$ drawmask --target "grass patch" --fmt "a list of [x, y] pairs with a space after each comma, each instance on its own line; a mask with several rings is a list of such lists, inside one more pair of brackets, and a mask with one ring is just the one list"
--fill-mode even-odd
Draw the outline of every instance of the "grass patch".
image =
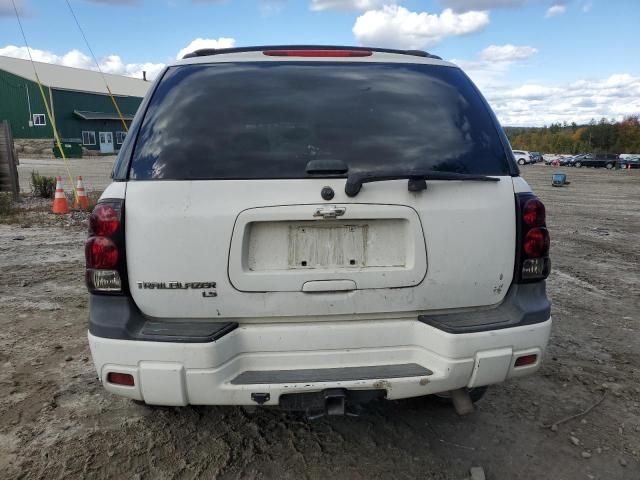
[[56, 184], [56, 177], [51, 177], [39, 175], [38, 171], [31, 171], [31, 184], [32, 192], [35, 197], [46, 198], [53, 198], [55, 192]]

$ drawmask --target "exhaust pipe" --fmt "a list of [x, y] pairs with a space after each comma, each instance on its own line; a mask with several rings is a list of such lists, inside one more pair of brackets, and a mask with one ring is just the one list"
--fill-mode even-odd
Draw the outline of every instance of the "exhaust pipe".
[[463, 416], [470, 414], [474, 412], [474, 407], [468, 392], [467, 388], [461, 388], [454, 390], [450, 391], [451, 399], [455, 410], [458, 415]]

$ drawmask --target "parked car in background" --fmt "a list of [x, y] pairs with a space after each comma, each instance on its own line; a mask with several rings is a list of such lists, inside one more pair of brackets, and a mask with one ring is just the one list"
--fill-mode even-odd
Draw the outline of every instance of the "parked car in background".
[[558, 157], [558, 155], [552, 154], [544, 154], [543, 156], [543, 160], [546, 166], [547, 165], [551, 165], [553, 161], [557, 159]]
[[543, 155], [539, 152], [530, 152], [530, 155], [532, 159], [533, 163], [538, 163], [543, 161]]
[[567, 166], [572, 165], [572, 161], [577, 157], [573, 156], [569, 156], [571, 155], [567, 156], [561, 156], [558, 158], [558, 162], [560, 166]]
[[640, 168], [640, 155], [634, 156], [623, 156], [621, 155], [619, 159], [619, 167], [625, 169], [623, 168], [628, 168], [633, 169]]
[[570, 165], [579, 168], [584, 166], [587, 167], [603, 167], [609, 169], [619, 167], [619, 158], [617, 154], [601, 153], [596, 154], [582, 154], [573, 158]]
[[520, 165], [535, 163], [532, 158], [530, 152], [521, 150], [513, 150], [513, 152], [516, 162]]
[[571, 155], [551, 154], [543, 154], [542, 157], [545, 164], [546, 165], [558, 165], [563, 157], [568, 157]]

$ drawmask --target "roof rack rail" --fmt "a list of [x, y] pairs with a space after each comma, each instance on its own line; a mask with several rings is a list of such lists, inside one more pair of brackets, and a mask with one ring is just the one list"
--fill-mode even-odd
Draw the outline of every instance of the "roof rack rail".
[[316, 45], [270, 45], [268, 46], [256, 46], [215, 49], [211, 48], [199, 49], [184, 55], [183, 59], [223, 54], [262, 51], [278, 49], [279, 50], [358, 50], [385, 53], [416, 56], [441, 60], [443, 58], [421, 50], [405, 50], [369, 47], [336, 46]]

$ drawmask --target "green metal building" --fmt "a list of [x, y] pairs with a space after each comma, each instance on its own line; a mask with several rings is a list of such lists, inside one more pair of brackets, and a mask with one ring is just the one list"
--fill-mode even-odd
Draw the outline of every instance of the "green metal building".
[[[105, 82], [99, 72], [36, 62], [35, 67], [43, 87], [45, 100], [49, 103], [61, 138], [66, 142], [80, 143], [87, 149], [110, 153], [118, 151], [124, 139], [125, 130], [105, 86]], [[50, 120], [47, 115], [31, 61], [0, 56], [0, 120], [8, 120], [15, 139], [54, 139]], [[108, 74], [104, 75], [127, 124], [131, 121], [150, 85], [147, 80]]]

